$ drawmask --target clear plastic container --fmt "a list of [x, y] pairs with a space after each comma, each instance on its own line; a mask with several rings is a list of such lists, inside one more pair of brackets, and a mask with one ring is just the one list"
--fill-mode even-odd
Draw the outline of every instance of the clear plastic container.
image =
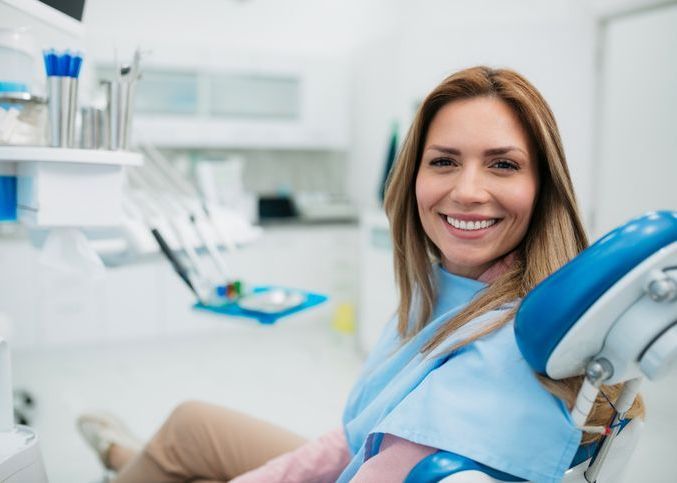
[[10, 90], [30, 91], [35, 77], [37, 52], [32, 36], [28, 32], [26, 28], [8, 29], [10, 28], [0, 28], [0, 65], [2, 68], [0, 71], [0, 83], [20, 85], [24, 87], [23, 89], [12, 89]]
[[0, 88], [0, 145], [11, 145], [44, 146], [47, 142], [47, 111], [45, 99], [23, 92], [3, 92]]

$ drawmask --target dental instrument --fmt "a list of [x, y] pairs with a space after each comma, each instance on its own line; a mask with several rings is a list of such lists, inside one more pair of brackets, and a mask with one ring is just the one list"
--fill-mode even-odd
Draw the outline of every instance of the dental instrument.
[[[217, 295], [229, 298], [227, 289], [219, 291], [219, 287], [228, 287], [228, 281], [233, 278], [227, 266], [226, 262], [217, 245], [221, 241], [232, 252], [235, 248], [234, 242], [224, 235], [218, 224], [209, 216], [211, 208], [207, 208], [205, 201], [198, 198], [199, 195], [192, 185], [181, 178], [169, 164], [163, 159], [157, 163], [152, 160], [158, 158], [158, 154], [149, 147], [148, 152], [153, 153], [143, 170], [137, 170], [135, 176], [143, 179], [144, 189], [153, 191], [156, 196], [163, 199], [158, 203], [169, 205], [176, 216], [170, 220], [178, 234], [180, 241], [192, 263], [199, 266], [201, 258], [197, 254], [197, 250], [204, 247], [216, 273], [215, 278], [205, 275], [206, 269], [200, 270], [204, 278], [210, 279], [212, 285], [217, 287]], [[194, 247], [190, 246], [193, 241]]]
[[[154, 217], [163, 219], [170, 228], [174, 237], [190, 262], [190, 269], [201, 282], [197, 285], [203, 286], [206, 281], [211, 279], [196, 252], [194, 245], [190, 240], [185, 228], [181, 222], [173, 204], [170, 199], [163, 199], [161, 195], [156, 192], [139, 171], [129, 169], [128, 173], [131, 184], [139, 187], [142, 194], [138, 194], [133, 199], [148, 211], [152, 212]], [[149, 229], [157, 224], [148, 222]]]
[[179, 260], [174, 255], [171, 249], [162, 236], [157, 228], [151, 228], [151, 232], [158, 244], [162, 252], [169, 261], [175, 271], [196, 296], [198, 300], [202, 303], [202, 297], [191, 281], [187, 270]]
[[[190, 260], [191, 267], [200, 279], [214, 281], [214, 277], [209, 275], [209, 271], [204, 265], [196, 250], [199, 246], [192, 241], [196, 238], [190, 232], [190, 226], [187, 221], [187, 216], [181, 205], [171, 196], [166, 194], [159, 190], [155, 189], [151, 180], [149, 180], [145, 172], [140, 170], [131, 170], [128, 172], [130, 181], [140, 187], [148, 197], [147, 204], [152, 204], [156, 213], [165, 218], [167, 222], [170, 226], [184, 252]], [[218, 274], [217, 279], [221, 278]]]
[[173, 236], [172, 241], [176, 241], [176, 235], [167, 222], [165, 217], [158, 211], [156, 205], [148, 199], [147, 194], [142, 192], [131, 193], [127, 191], [123, 199], [123, 208], [128, 215], [143, 225], [145, 232], [149, 232], [162, 253], [168, 260], [181, 279], [195, 295], [200, 303], [206, 303], [203, 287], [205, 283], [200, 279], [193, 266], [186, 266], [175, 254], [166, 238], [163, 234], [163, 230]]
[[148, 158], [148, 165], [153, 167], [166, 178], [170, 186], [173, 186], [178, 192], [183, 193], [185, 197], [194, 201], [198, 205], [191, 208], [195, 212], [201, 212], [207, 217], [213, 230], [218, 237], [219, 244], [223, 246], [230, 252], [235, 252], [238, 248], [233, 238], [224, 231], [216, 221], [213, 213], [214, 209], [210, 206], [208, 202], [202, 198], [195, 187], [183, 178], [162, 154], [153, 146], [147, 143], [142, 143], [141, 148]]

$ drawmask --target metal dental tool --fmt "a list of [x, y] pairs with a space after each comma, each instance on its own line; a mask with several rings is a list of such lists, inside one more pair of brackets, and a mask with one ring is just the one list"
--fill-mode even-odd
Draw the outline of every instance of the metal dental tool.
[[188, 247], [187, 252], [192, 259], [194, 255], [197, 264], [198, 257], [191, 242], [191, 236], [187, 233], [191, 227], [201, 243], [194, 248], [199, 248], [200, 245], [204, 245], [208, 252], [216, 270], [217, 274], [217, 283], [223, 283], [227, 278], [227, 272], [226, 265], [207, 231], [206, 227], [198, 221], [195, 213], [190, 210], [190, 203], [182, 193], [172, 193], [166, 189], [166, 185], [165, 181], [157, 171], [152, 169], [146, 169], [135, 173], [146, 179], [147, 183], [156, 186], [158, 195], [163, 198], [165, 204], [169, 205], [175, 214], [173, 219], [180, 236], [183, 237], [183, 243]]
[[174, 186], [176, 190], [182, 193], [187, 197], [194, 201], [194, 205], [189, 209], [195, 213], [204, 214], [209, 222], [209, 224], [217, 236], [220, 245], [224, 246], [228, 251], [233, 252], [237, 250], [237, 246], [232, 237], [223, 230], [215, 220], [208, 205], [194, 186], [183, 178], [162, 154], [152, 145], [145, 143], [140, 146], [146, 155], [148, 161], [147, 166], [152, 166], [164, 176], [168, 183]]
[[138, 170], [129, 170], [128, 174], [131, 183], [141, 189], [147, 199], [145, 201], [146, 205], [151, 207], [167, 222], [179, 244], [191, 263], [191, 268], [198, 278], [204, 281], [211, 283], [212, 277], [209, 276], [203, 264], [197, 254], [194, 245], [186, 231], [185, 226], [181, 224], [180, 218], [183, 214], [172, 200], [159, 194]]
[[163, 213], [159, 212], [156, 204], [147, 194], [139, 191], [134, 193], [128, 191], [123, 199], [123, 208], [126, 212], [131, 213], [134, 218], [141, 218], [160, 248], [161, 252], [169, 261], [175, 271], [184, 282], [196, 296], [201, 303], [205, 303], [206, 299], [202, 292], [204, 281], [202, 281], [199, 273], [194, 265], [187, 267], [174, 253], [166, 239], [162, 234], [161, 225], [161, 221], [167, 221], [166, 217]]

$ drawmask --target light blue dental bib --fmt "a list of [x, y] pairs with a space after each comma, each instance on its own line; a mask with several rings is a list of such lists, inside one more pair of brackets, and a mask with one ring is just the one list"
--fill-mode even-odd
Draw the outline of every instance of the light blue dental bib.
[[431, 321], [423, 330], [405, 344], [401, 345], [395, 319], [391, 320], [366, 362], [362, 373], [350, 395], [343, 416], [344, 430], [353, 458], [339, 478], [338, 482], [347, 482], [354, 476], [364, 461], [378, 452], [383, 434], [387, 433], [421, 444], [457, 453], [516, 476], [538, 482], [555, 482], [560, 480], [571, 462], [581, 439], [581, 433], [573, 424], [564, 404], [545, 390], [521, 355], [515, 341], [512, 323], [450, 354], [447, 349], [503, 314], [505, 307], [477, 318], [454, 334], [431, 354], [425, 356], [420, 353], [421, 349], [447, 320], [460, 311], [486, 284], [451, 274], [437, 266], [438, 299]]

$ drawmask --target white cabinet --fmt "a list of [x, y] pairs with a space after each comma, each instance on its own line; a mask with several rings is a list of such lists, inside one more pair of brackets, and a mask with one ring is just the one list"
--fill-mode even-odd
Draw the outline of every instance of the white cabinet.
[[[39, 263], [40, 253], [24, 239], [4, 239], [0, 237], [0, 268], [13, 276], [0, 277], [0, 308], [14, 325], [14, 336], [11, 342], [14, 347], [31, 348], [125, 340], [217, 330], [226, 325], [257, 324], [251, 319], [228, 317], [193, 309], [194, 297], [181, 281], [164, 258], [152, 257], [138, 263], [109, 268], [104, 278], [93, 280], [55, 271]], [[247, 285], [279, 285], [321, 293], [330, 297], [327, 302], [292, 317], [280, 319], [279, 325], [294, 324], [296, 320], [309, 318], [329, 329], [336, 309], [342, 303], [354, 303], [358, 275], [357, 230], [354, 224], [336, 225], [293, 225], [267, 228], [261, 239], [237, 251], [225, 253], [228, 268]]]
[[[165, 148], [231, 148], [347, 150], [349, 141], [348, 136], [349, 72], [347, 63], [337, 60], [311, 60], [284, 66], [218, 66], [185, 68], [168, 65], [148, 65], [138, 86], [133, 132], [134, 142], [148, 142]], [[104, 66], [98, 70], [102, 76], [110, 75], [110, 70]]]

